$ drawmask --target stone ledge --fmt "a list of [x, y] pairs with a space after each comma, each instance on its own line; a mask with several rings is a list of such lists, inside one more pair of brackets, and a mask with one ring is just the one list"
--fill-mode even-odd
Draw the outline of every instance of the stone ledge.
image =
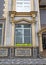
[[0, 59], [0, 65], [8, 65], [12, 64], [12, 65], [16, 64], [19, 65], [23, 65], [24, 63], [24, 65], [37, 64], [45, 64], [46, 65], [46, 58], [41, 59], [37, 58], [39, 59], [33, 59], [25, 58], [27, 59], [23, 58], [24, 59], [20, 58], [17, 58], [13, 59]]

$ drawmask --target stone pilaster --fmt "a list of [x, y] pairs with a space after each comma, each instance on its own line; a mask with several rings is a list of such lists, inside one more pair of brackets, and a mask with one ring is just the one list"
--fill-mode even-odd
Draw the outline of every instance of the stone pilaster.
[[8, 0], [4, 0], [5, 4], [4, 2], [4, 7], [5, 7], [3, 11], [4, 11], [4, 15], [3, 13], [4, 18], [6, 18], [5, 29], [5, 37], [4, 42], [4, 46], [6, 46], [6, 39], [7, 33], [7, 29], [8, 17]]
[[12, 23], [12, 36], [11, 41], [11, 45], [14, 46], [14, 31], [15, 25], [16, 24]]
[[[12, 21], [11, 19], [12, 23], [12, 34], [11, 37], [12, 35], [11, 40], [11, 46], [14, 46], [14, 30], [15, 26], [14, 21], [14, 14], [11, 14], [11, 17]], [[15, 1], [17, 0], [12, 0], [12, 11], [15, 11]]]
[[11, 41], [11, 45], [14, 46], [14, 30], [15, 26], [14, 21], [14, 14], [11, 14], [11, 17], [12, 21], [11, 19], [12, 23], [12, 34]]
[[[36, 37], [35, 33], [36, 35], [35, 30], [35, 16], [37, 15], [33, 14], [31, 15], [33, 15], [32, 18], [33, 21], [32, 26], [32, 38], [33, 50], [32, 49], [33, 53], [33, 58], [36, 58], [37, 56], [37, 52], [38, 50], [36, 46]], [[34, 0], [31, 0], [32, 7], [31, 10], [34, 11]]]
[[34, 11], [34, 0], [31, 0], [31, 11]]
[[38, 47], [36, 47], [36, 37], [35, 33], [36, 35], [35, 30], [35, 23], [32, 23], [32, 38], [33, 50], [33, 58], [37, 58], [39, 53]]
[[11, 1], [13, 2], [12, 7], [12, 11], [15, 11], [16, 7], [16, 0]]
[[39, 34], [39, 51], [42, 52], [43, 51], [42, 42], [42, 36], [43, 35]]
[[36, 38], [35, 33], [35, 23], [32, 23], [32, 39], [33, 47], [36, 47], [36, 39], [35, 36]]

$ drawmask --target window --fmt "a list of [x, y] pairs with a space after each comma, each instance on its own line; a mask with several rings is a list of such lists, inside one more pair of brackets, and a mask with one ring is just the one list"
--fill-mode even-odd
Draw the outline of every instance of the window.
[[46, 32], [42, 34], [42, 39], [43, 45], [43, 49], [46, 49]]
[[30, 12], [31, 8], [31, 0], [16, 0], [16, 11], [19, 12]]
[[4, 24], [0, 23], [0, 45], [4, 44], [3, 43], [3, 25]]
[[31, 29], [31, 25], [29, 24], [20, 25], [22, 24], [16, 24], [15, 27], [15, 41], [16, 45], [17, 43], [21, 44], [25, 43], [23, 44], [29, 43], [27, 44], [32, 43], [32, 42], [31, 38], [32, 39], [31, 31], [32, 33]]

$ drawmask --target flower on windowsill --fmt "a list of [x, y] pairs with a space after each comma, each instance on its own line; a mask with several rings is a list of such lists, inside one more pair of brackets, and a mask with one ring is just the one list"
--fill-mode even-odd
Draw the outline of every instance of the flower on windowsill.
[[25, 46], [29, 47], [33, 45], [30, 43], [16, 43], [15, 46], [18, 46], [27, 47]]

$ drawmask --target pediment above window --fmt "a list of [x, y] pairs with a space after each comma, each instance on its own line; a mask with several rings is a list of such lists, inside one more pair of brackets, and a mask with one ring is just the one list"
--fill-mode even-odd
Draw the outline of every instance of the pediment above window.
[[23, 19], [15, 20], [14, 23], [16, 24], [20, 24], [18, 23], [23, 24], [28, 24], [26, 23], [30, 24], [34, 21], [30, 20], [27, 20], [29, 19], [21, 18]]

